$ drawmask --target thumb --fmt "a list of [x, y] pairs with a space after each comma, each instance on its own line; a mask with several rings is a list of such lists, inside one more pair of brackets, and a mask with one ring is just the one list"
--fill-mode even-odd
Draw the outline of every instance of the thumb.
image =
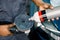
[[44, 8], [47, 9], [53, 9], [53, 6], [51, 4], [45, 3]]

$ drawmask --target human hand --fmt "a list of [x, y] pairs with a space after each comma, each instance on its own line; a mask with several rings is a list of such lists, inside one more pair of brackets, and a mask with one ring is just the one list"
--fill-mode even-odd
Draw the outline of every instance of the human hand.
[[47, 3], [43, 3], [45, 2], [41, 3], [39, 7], [39, 11], [50, 9], [53, 9], [53, 6]]
[[10, 27], [14, 26], [14, 24], [8, 24], [4, 25], [0, 25], [0, 36], [5, 36], [12, 35], [12, 34], [9, 30]]
[[32, 0], [39, 8], [40, 12], [41, 10], [52, 9], [53, 9], [53, 6], [50, 4], [43, 2], [43, 0]]

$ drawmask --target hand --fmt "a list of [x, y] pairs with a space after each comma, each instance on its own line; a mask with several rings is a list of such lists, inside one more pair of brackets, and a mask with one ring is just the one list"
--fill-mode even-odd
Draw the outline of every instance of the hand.
[[39, 7], [39, 11], [49, 9], [53, 9], [53, 6], [47, 3], [43, 3], [45, 2], [41, 3]]
[[5, 36], [12, 35], [12, 34], [9, 30], [10, 27], [14, 26], [14, 24], [8, 24], [4, 25], [0, 25], [0, 36]]
[[39, 8], [41, 10], [52, 9], [53, 9], [53, 6], [47, 3], [43, 2], [43, 0], [32, 0]]

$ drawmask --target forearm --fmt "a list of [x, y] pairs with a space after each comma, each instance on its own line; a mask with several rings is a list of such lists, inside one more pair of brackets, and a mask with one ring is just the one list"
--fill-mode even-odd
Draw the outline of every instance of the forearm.
[[32, 0], [38, 7], [43, 4], [43, 1], [41, 0]]

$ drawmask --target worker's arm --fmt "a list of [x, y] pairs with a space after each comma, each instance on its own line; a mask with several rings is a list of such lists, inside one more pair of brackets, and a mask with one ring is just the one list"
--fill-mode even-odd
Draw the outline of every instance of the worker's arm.
[[44, 10], [49, 8], [52, 9], [53, 8], [52, 5], [49, 4], [44, 2], [41, 0], [31, 0], [41, 9], [39, 10]]
[[43, 4], [43, 1], [41, 0], [31, 0], [38, 6], [39, 6]]

